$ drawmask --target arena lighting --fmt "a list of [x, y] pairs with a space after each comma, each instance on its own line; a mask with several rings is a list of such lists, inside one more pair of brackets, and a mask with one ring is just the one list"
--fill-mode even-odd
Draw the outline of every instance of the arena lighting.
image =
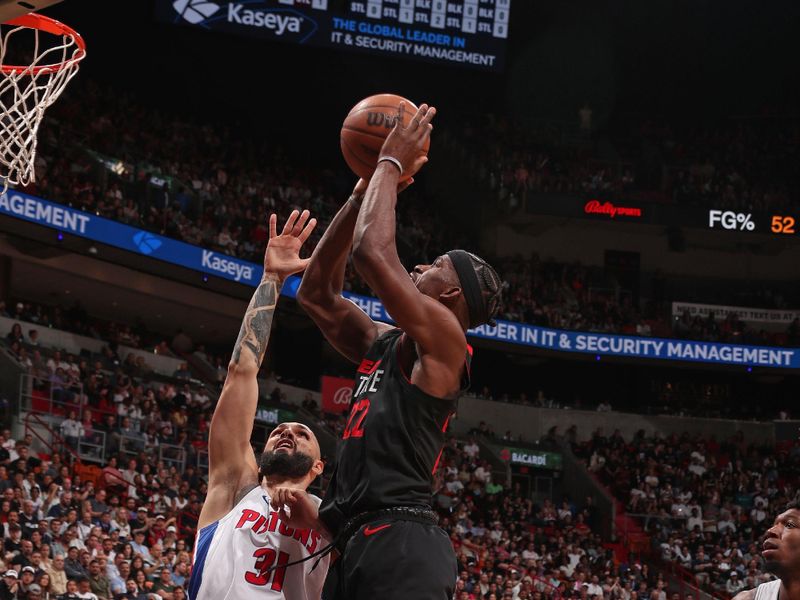
[[601, 360], [601, 356], [600, 355], [596, 355], [596, 361], [600, 361]]
[[57, 236], [57, 240], [59, 241], [63, 241], [64, 237], [62, 232], [58, 232]]
[[208, 281], [208, 277], [207, 275], [203, 275], [202, 280], [205, 283], [209, 282]]

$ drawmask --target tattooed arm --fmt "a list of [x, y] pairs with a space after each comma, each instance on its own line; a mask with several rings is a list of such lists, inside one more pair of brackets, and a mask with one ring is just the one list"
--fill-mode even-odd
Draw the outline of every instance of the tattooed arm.
[[258, 387], [257, 376], [265, 355], [271, 331], [274, 312], [283, 282], [290, 275], [305, 269], [309, 259], [301, 259], [299, 252], [302, 245], [312, 232], [316, 223], [315, 219], [309, 220], [309, 211], [293, 211], [279, 237], [276, 232], [276, 215], [270, 216], [270, 238], [265, 255], [264, 274], [246, 310], [234, 348], [223, 388], [212, 418], [209, 436], [209, 484], [207, 497], [197, 527], [202, 528], [226, 515], [241, 496], [240, 492], [248, 491], [258, 484], [258, 467], [250, 441], [258, 399]]

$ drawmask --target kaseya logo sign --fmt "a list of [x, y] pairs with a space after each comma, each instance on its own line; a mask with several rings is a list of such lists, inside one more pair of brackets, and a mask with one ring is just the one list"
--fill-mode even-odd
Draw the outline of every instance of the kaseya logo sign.
[[269, 7], [265, 1], [252, 1], [210, 2], [206, 0], [175, 0], [172, 5], [181, 18], [193, 25], [200, 25], [209, 29], [258, 35], [264, 34], [276, 37], [295, 37], [302, 43], [317, 30], [317, 23], [307, 16], [289, 7]]
[[133, 236], [133, 242], [137, 249], [144, 255], [150, 255], [162, 246], [162, 241], [156, 236], [150, 233], [144, 231], [140, 231]]
[[176, 0], [173, 4], [174, 8], [183, 19], [192, 24], [199, 24], [216, 13], [221, 7], [217, 4], [203, 0]]

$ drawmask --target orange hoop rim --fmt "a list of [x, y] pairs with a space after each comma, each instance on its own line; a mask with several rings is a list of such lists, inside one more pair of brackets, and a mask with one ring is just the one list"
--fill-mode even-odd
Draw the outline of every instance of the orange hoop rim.
[[77, 48], [72, 57], [62, 62], [45, 65], [33, 66], [0, 65], [0, 71], [8, 76], [27, 72], [34, 76], [44, 72], [57, 72], [66, 67], [78, 62], [86, 56], [86, 45], [81, 35], [70, 27], [52, 18], [36, 13], [30, 13], [8, 21], [4, 25], [24, 27], [35, 29], [54, 35], [71, 37]]

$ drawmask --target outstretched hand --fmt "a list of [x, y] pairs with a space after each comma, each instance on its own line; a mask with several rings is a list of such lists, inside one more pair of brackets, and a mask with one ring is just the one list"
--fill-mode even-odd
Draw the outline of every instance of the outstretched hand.
[[304, 242], [309, 238], [317, 223], [316, 217], [309, 220], [310, 213], [307, 209], [301, 213], [295, 209], [287, 220], [280, 235], [277, 234], [277, 217], [274, 213], [270, 215], [269, 224], [269, 240], [265, 254], [264, 265], [265, 272], [274, 273], [283, 280], [291, 275], [305, 270], [310, 259], [300, 259], [300, 250]]
[[414, 173], [426, 163], [428, 159], [426, 154], [423, 150], [433, 128], [431, 121], [437, 112], [435, 107], [430, 107], [426, 104], [421, 105], [407, 126], [403, 126], [403, 118], [406, 108], [405, 102], [400, 102], [398, 110], [398, 116], [393, 129], [387, 137], [380, 151], [379, 160], [383, 157], [391, 157], [397, 159], [401, 164], [403, 173]]

